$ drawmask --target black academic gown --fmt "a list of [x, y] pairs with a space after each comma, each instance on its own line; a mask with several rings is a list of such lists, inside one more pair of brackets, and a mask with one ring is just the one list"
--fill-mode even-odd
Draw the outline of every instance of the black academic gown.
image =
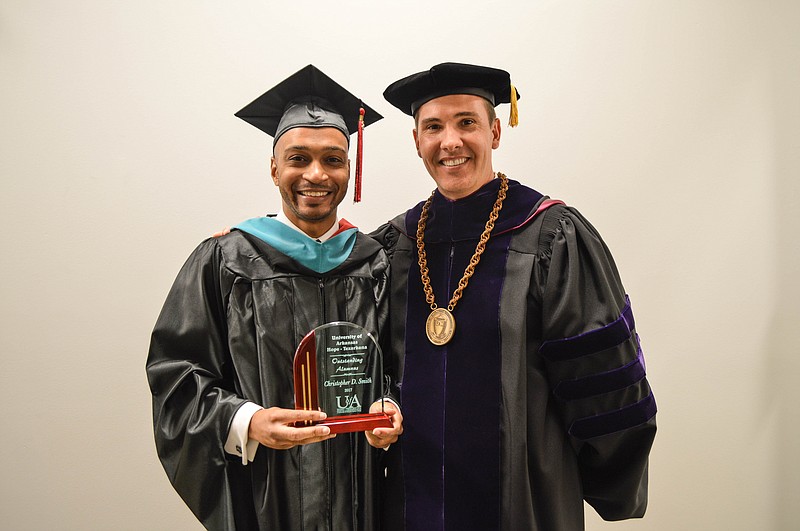
[[[531, 215], [545, 198], [535, 191], [511, 180], [508, 194], [488, 246], [454, 311], [457, 326], [452, 341], [437, 347], [426, 339], [425, 321], [430, 312], [420, 280], [415, 238], [421, 203], [372, 234], [386, 247], [392, 266], [392, 338], [395, 352], [402, 353], [395, 370], [400, 380], [405, 433], [389, 452], [384, 528], [413, 530], [518, 530], [571, 531], [584, 529], [583, 501], [588, 501], [603, 518], [612, 520], [643, 516], [647, 503], [647, 459], [655, 433], [655, 403], [644, 375], [644, 364], [630, 306], [611, 255], [596, 230], [574, 209], [557, 204], [532, 219]], [[450, 202], [437, 192], [430, 209], [425, 238], [429, 272], [437, 306], [446, 307], [471, 257], [497, 195], [499, 180], [494, 180], [469, 197]]]
[[153, 397], [155, 437], [159, 457], [174, 487], [201, 522], [211, 530], [368, 530], [376, 528], [374, 472], [379, 451], [369, 446], [363, 433], [341, 434], [331, 440], [280, 451], [260, 446], [252, 463], [242, 466], [241, 458], [227, 454], [223, 448], [234, 413], [246, 400], [268, 407], [293, 408], [292, 358], [296, 347], [305, 334], [322, 323], [338, 320], [354, 322], [382, 337], [388, 314], [388, 262], [377, 242], [359, 233], [351, 255], [340, 265], [326, 274], [315, 273], [258, 239], [237, 230], [227, 236], [202, 242], [183, 266], [171, 290], [153, 332], [146, 369]]

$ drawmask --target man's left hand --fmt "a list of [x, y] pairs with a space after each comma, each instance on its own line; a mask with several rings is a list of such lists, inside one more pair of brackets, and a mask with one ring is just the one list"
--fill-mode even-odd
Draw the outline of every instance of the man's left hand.
[[[402, 414], [397, 406], [391, 402], [383, 401], [384, 407], [383, 411], [389, 416], [393, 424], [393, 428], [376, 428], [370, 432], [365, 432], [369, 444], [375, 448], [384, 449], [388, 448], [392, 443], [396, 442], [403, 431], [402, 422], [403, 424], [403, 418]], [[377, 401], [370, 406], [370, 413], [377, 413], [381, 411], [381, 401]]]

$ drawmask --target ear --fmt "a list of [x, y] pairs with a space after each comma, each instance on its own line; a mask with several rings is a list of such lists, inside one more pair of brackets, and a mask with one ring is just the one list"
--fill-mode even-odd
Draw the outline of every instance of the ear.
[[419, 140], [417, 130], [416, 128], [412, 130], [415, 145], [418, 157], [422, 158], [419, 147]]
[[270, 160], [270, 174], [272, 178], [273, 182], [276, 187], [279, 183], [277, 167], [276, 161], [274, 156], [272, 156]]
[[500, 144], [501, 130], [501, 126], [499, 118], [495, 118], [494, 122], [491, 128], [493, 140], [492, 141], [492, 149], [497, 149]]

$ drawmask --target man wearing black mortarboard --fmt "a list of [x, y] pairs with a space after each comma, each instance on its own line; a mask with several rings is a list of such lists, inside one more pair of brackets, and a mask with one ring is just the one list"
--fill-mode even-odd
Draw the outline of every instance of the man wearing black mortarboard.
[[240, 223], [228, 235], [203, 241], [182, 267], [153, 330], [146, 370], [153, 397], [154, 425], [157, 451], [171, 483], [199, 520], [209, 529], [330, 530], [367, 530], [377, 528], [376, 491], [378, 451], [396, 441], [402, 429], [402, 416], [391, 404], [386, 407], [390, 425], [364, 433], [332, 433], [321, 411], [296, 409], [292, 358], [299, 341], [313, 328], [332, 321], [352, 321], [382, 341], [388, 329], [388, 259], [380, 245], [336, 214], [349, 186], [350, 164], [348, 153], [350, 134], [382, 118], [377, 114], [311, 64], [274, 87], [236, 114], [274, 137], [271, 176], [282, 197], [282, 211], [275, 216], [259, 217]]
[[505, 70], [447, 62], [395, 82], [383, 92], [387, 101], [414, 118], [413, 137], [418, 154], [437, 186], [429, 198], [386, 224], [373, 234], [387, 249], [392, 264], [392, 351], [402, 355], [394, 371], [400, 379], [405, 434], [388, 452], [385, 528], [413, 531], [518, 530], [569, 531], [584, 529], [584, 500], [608, 521], [644, 516], [647, 500], [648, 455], [655, 435], [655, 402], [645, 375], [644, 361], [630, 303], [613, 260], [599, 234], [579, 212], [493, 170], [492, 151], [500, 146], [501, 128], [494, 106], [511, 102], [511, 124], [516, 126], [518, 94]]

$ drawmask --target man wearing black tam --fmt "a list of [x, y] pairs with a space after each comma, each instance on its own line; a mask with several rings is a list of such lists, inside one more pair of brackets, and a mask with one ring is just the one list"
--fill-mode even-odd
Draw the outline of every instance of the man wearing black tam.
[[643, 516], [646, 507], [648, 456], [655, 433], [656, 404], [645, 376], [644, 361], [629, 299], [624, 290], [615, 263], [597, 231], [575, 210], [493, 170], [492, 151], [500, 146], [501, 128], [493, 107], [510, 102], [515, 125], [518, 94], [505, 70], [449, 62], [392, 83], [383, 94], [389, 102], [416, 120], [413, 135], [418, 155], [437, 185], [431, 197], [374, 232], [391, 257], [393, 351], [402, 354], [394, 371], [400, 381], [405, 433], [388, 454], [385, 528], [417, 531], [516, 530], [569, 531], [584, 529], [584, 499], [607, 521]]
[[152, 394], [156, 447], [172, 485], [204, 526], [216, 530], [368, 530], [377, 528], [377, 458], [402, 432], [402, 416], [392, 405], [386, 405], [389, 426], [362, 433], [332, 433], [328, 425], [294, 426], [298, 422], [324, 420], [323, 412], [295, 410], [292, 357], [298, 344], [311, 329], [330, 321], [351, 321], [382, 341], [388, 329], [388, 258], [379, 244], [337, 215], [337, 208], [347, 192], [350, 173], [349, 135], [382, 117], [310, 64], [251, 103], [236, 115], [274, 137], [271, 176], [283, 199], [282, 211], [275, 216], [253, 218], [236, 226], [228, 235], [203, 241], [183, 266], [167, 298], [152, 335], [146, 370]]

